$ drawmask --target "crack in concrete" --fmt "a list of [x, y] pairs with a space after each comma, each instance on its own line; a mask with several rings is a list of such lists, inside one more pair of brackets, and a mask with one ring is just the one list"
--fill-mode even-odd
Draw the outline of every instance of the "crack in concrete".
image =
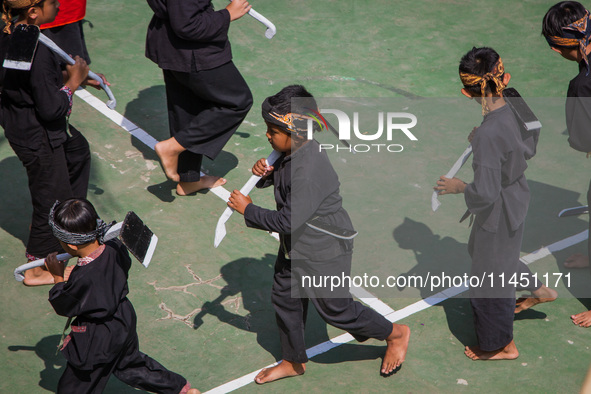
[[[221, 291], [228, 287], [217, 285], [214, 282], [224, 278], [222, 274], [216, 276], [210, 279], [204, 280], [192, 270], [190, 265], [184, 265], [188, 272], [193, 278], [196, 281], [185, 285], [178, 285], [162, 287], [157, 286], [157, 281], [147, 283], [152, 286], [153, 286], [156, 291], [173, 291], [185, 293], [197, 298], [196, 295], [188, 290], [191, 286], [208, 285]], [[192, 320], [195, 316], [201, 312], [207, 313], [207, 308], [197, 308], [185, 315], [180, 315], [176, 313], [162, 301], [159, 305], [159, 308], [166, 313], [166, 316], [158, 319], [156, 321], [173, 320], [182, 322], [192, 328], [196, 328]], [[233, 298], [221, 301], [219, 305], [230, 307], [234, 313], [238, 313], [242, 300], [242, 296], [238, 296]], [[243, 317], [245, 325], [250, 328], [249, 317], [248, 315]]]

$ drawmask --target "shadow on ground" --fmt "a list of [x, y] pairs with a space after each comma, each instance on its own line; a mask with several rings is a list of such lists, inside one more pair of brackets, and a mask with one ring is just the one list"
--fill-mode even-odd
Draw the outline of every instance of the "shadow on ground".
[[[220, 295], [214, 300], [203, 305], [202, 310], [194, 318], [194, 328], [198, 329], [203, 323], [202, 319], [207, 313], [216, 317], [221, 321], [234, 327], [257, 334], [257, 341], [261, 347], [274, 356], [277, 360], [281, 360], [281, 351], [278, 332], [273, 307], [271, 303], [271, 291], [273, 280], [275, 255], [267, 254], [261, 259], [244, 258], [233, 261], [223, 266], [219, 271], [227, 284], [224, 288], [220, 290]], [[311, 303], [308, 311], [305, 340], [308, 348], [328, 340], [327, 326], [317, 313]], [[224, 307], [223, 302], [228, 299], [241, 293], [243, 306], [248, 312], [247, 316], [243, 316], [232, 312]], [[315, 357], [313, 361], [319, 361]]]
[[[57, 352], [57, 347], [60, 342], [60, 335], [53, 335], [42, 338], [35, 346], [15, 345], [9, 346], [8, 350], [12, 352], [31, 351], [35, 353], [43, 362], [45, 366], [44, 370], [40, 371], [39, 376], [40, 380], [38, 386], [51, 392], [55, 392], [60, 378], [65, 368], [67, 362], [61, 353]], [[128, 386], [118, 380], [112, 376], [108, 384], [105, 389], [105, 393], [119, 393], [123, 394], [132, 393], [143, 393], [144, 391], [138, 390]]]
[[[137, 98], [128, 103], [125, 110], [124, 116], [160, 142], [170, 137], [168, 125], [168, 115], [166, 101], [166, 94], [164, 84], [150, 87], [139, 92]], [[202, 166], [202, 171], [207, 174], [224, 177], [239, 164], [236, 156], [223, 150], [214, 161], [204, 156]], [[168, 180], [159, 184], [148, 186], [148, 191], [164, 202], [172, 202], [176, 197], [175, 191], [176, 183]], [[160, 161], [154, 151], [136, 138], [131, 136], [132, 145], [142, 154], [145, 160]], [[237, 131], [235, 134], [243, 138], [248, 138], [250, 134]], [[199, 194], [206, 194], [208, 190], [202, 190]]]

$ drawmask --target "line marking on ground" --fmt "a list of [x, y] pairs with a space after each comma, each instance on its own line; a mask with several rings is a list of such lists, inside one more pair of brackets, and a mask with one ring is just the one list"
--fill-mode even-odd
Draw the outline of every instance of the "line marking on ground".
[[[468, 286], [461, 286], [457, 287], [452, 287], [410, 305], [397, 311], [393, 311], [384, 315], [390, 322], [395, 322], [433, 306], [462, 293], [468, 290]], [[554, 243], [546, 247], [541, 248], [521, 258], [524, 263], [528, 264], [548, 256], [553, 252], [556, 252], [584, 241], [588, 238], [588, 229], [582, 232]], [[204, 394], [214, 394], [231, 392], [252, 383], [257, 374], [264, 368], [269, 368], [279, 363], [274, 363], [231, 381], [205, 392]], [[352, 335], [346, 333], [310, 348], [306, 351], [308, 358], [324, 353], [343, 344], [354, 340]]]
[[[414, 303], [400, 310], [396, 311], [363, 288], [354, 286], [350, 289], [352, 294], [392, 322], [395, 322], [433, 306], [468, 290], [467, 285], [449, 288], [429, 297]], [[74, 92], [77, 96], [152, 149], [158, 141], [138, 126], [116, 111], [110, 109], [99, 99], [85, 89], [81, 89]], [[548, 245], [520, 258], [525, 264], [530, 264], [555, 252], [566, 248], [588, 239], [588, 230]], [[227, 393], [252, 383], [256, 375], [264, 368], [269, 368], [278, 364], [277, 362], [267, 366], [210, 390], [204, 393]], [[309, 359], [355, 339], [351, 334], [346, 333], [307, 349], [306, 353]], [[209, 189], [223, 200], [227, 202], [231, 192], [220, 186]], [[277, 239], [279, 238], [275, 233], [269, 233]]]
[[[153, 150], [158, 140], [157, 140], [144, 130], [116, 111], [108, 108], [104, 102], [85, 89], [79, 89], [74, 93], [82, 100], [119, 126]], [[231, 193], [222, 186], [219, 186], [209, 189], [211, 192], [227, 203]], [[277, 233], [269, 232], [269, 234], [277, 240], [279, 240], [279, 236]], [[200, 172], [201, 176], [206, 175], [202, 172]]]
[[[147, 146], [153, 150], [155, 145], [158, 141], [144, 130], [132, 122], [116, 111], [108, 108], [104, 102], [85, 89], [79, 89], [74, 94], [101, 113], [109, 119], [135, 137]], [[226, 202], [229, 200], [230, 192], [222, 186], [218, 186], [210, 189], [211, 192]], [[201, 173], [202, 176], [207, 174]]]

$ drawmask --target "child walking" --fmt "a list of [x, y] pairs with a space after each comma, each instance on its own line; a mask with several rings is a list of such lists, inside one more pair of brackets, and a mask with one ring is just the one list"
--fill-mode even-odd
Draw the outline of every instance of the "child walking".
[[[291, 376], [303, 375], [307, 360], [304, 333], [308, 303], [310, 299], [326, 323], [350, 332], [359, 342], [371, 338], [386, 341], [387, 346], [380, 372], [387, 375], [399, 367], [405, 359], [411, 330], [405, 325], [393, 324], [375, 311], [352, 299], [348, 287], [339, 289], [335, 292], [302, 286], [302, 276], [307, 275], [350, 275], [352, 256], [352, 240], [344, 240], [311, 228], [305, 224], [309, 219], [318, 218], [327, 223], [349, 230], [353, 228], [347, 212], [343, 209], [338, 178], [325, 152], [320, 152], [318, 143], [314, 140], [306, 140], [308, 117], [306, 113], [317, 107], [312, 95], [301, 85], [291, 85], [265, 100], [262, 105], [262, 114], [267, 126], [267, 137], [273, 149], [283, 153], [273, 166], [267, 166], [264, 158], [257, 161], [252, 170], [253, 174], [263, 176], [256, 187], [267, 187], [273, 185], [277, 210], [268, 210], [253, 204], [251, 199], [234, 189], [227, 205], [243, 214], [247, 226], [279, 233], [281, 242], [276, 261], [272, 297], [281, 340], [282, 360], [277, 366], [262, 370], [254, 380], [260, 384]], [[306, 101], [306, 106], [292, 105], [292, 99], [302, 99]]]
[[[84, 60], [77, 56], [75, 65], [66, 65], [64, 74], [58, 57], [46, 47], [39, 43], [30, 71], [6, 69], [3, 82], [0, 103], [2, 124], [7, 140], [27, 171], [29, 189], [33, 207], [31, 226], [26, 248], [27, 260], [36, 260], [54, 252], [62, 251], [59, 244], [52, 234], [48, 222], [49, 210], [56, 199], [63, 200], [74, 197], [84, 198], [87, 192], [90, 170], [90, 151], [88, 143], [82, 134], [67, 122], [72, 108], [73, 93], [82, 84], [95, 84], [87, 81], [88, 67]], [[59, 0], [3, 0], [3, 11], [2, 18], [6, 25], [1, 36], [1, 41], [4, 46], [10, 39], [13, 26], [20, 24], [40, 25], [54, 21], [59, 5]], [[39, 267], [25, 271], [24, 285], [53, 284], [53, 277], [43, 268]]]
[[70, 199], [60, 203], [56, 202], [49, 216], [49, 225], [65, 251], [79, 258], [66, 283], [64, 280], [64, 263], [56, 260], [56, 252], [47, 256], [46, 266], [56, 282], [49, 293], [49, 301], [58, 315], [74, 318], [70, 334], [65, 337], [61, 350], [68, 363], [58, 384], [57, 393], [102, 393], [111, 374], [132, 387], [152, 392], [176, 394], [181, 393], [198, 394], [198, 390], [190, 388], [190, 384], [181, 376], [168, 370], [152, 358], [140, 352], [136, 327], [137, 318], [133, 306], [126, 296], [129, 292], [127, 280], [131, 262], [127, 249], [117, 238], [103, 244], [103, 238], [109, 227], [100, 219], [91, 203], [83, 199]]
[[[519, 126], [512, 111], [506, 103], [502, 93], [510, 79], [510, 74], [504, 72], [504, 65], [499, 55], [492, 48], [474, 48], [461, 58], [459, 69], [460, 78], [464, 86], [461, 91], [467, 97], [478, 101], [481, 105], [484, 117], [482, 124], [470, 134], [469, 139], [473, 148], [473, 159], [474, 181], [468, 184], [457, 178], [441, 177], [434, 189], [441, 195], [463, 193], [469, 210], [475, 217], [468, 244], [468, 250], [472, 259], [471, 276], [484, 277], [486, 282], [480, 287], [470, 287], [470, 297], [478, 345], [465, 347], [465, 355], [473, 360], [493, 360], [516, 359], [519, 354], [513, 338], [514, 313], [538, 303], [553, 301], [557, 295], [555, 291], [534, 280], [530, 270], [519, 260], [525, 220], [529, 204], [530, 192], [524, 173], [527, 167], [526, 161], [536, 151], [524, 143]], [[516, 287], [507, 280], [515, 274], [526, 285], [519, 290], [530, 290], [534, 296], [521, 300], [516, 309], [515, 295]], [[505, 283], [499, 283], [500, 277], [505, 278]]]
[[[578, 63], [578, 74], [570, 81], [567, 92], [566, 113], [567, 130], [569, 135], [568, 142], [573, 149], [587, 154], [591, 153], [591, 79], [589, 57], [591, 50], [589, 43], [591, 39], [591, 14], [583, 5], [575, 1], [563, 1], [552, 6], [545, 15], [543, 20], [542, 33], [553, 51], [557, 52], [564, 58]], [[589, 256], [591, 256], [591, 241], [587, 243], [587, 256], [577, 253], [566, 259], [564, 266], [568, 268], [583, 268], [589, 266]], [[591, 311], [586, 311], [570, 316], [574, 324], [583, 327], [591, 327]], [[587, 193], [587, 203], [591, 206], [591, 181]], [[591, 221], [589, 227], [591, 231]]]
[[187, 195], [202, 189], [223, 185], [227, 180], [214, 176], [200, 176], [201, 163], [204, 155], [214, 160], [245, 118], [252, 105], [252, 95], [248, 86], [233, 62], [228, 33], [230, 22], [240, 18], [251, 9], [247, 0], [234, 0], [224, 9], [215, 12], [210, 0], [147, 0], [154, 14], [149, 26], [146, 43], [146, 56], [158, 65], [163, 71], [166, 93], [171, 138], [156, 144], [155, 149], [167, 177], [177, 183], [176, 191], [178, 195]]

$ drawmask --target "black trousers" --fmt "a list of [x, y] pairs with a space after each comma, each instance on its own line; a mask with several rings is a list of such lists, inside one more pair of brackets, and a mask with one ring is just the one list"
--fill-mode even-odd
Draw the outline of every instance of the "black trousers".
[[320, 273], [328, 275], [350, 275], [352, 255], [341, 255], [330, 261], [318, 262], [286, 259], [280, 248], [275, 265], [274, 281], [272, 291], [272, 301], [276, 314], [276, 318], [279, 329], [283, 358], [288, 361], [299, 363], [304, 363], [308, 361], [304, 336], [308, 304], [311, 301], [324, 321], [333, 326], [345, 330], [354, 336], [360, 342], [373, 338], [384, 341], [391, 333], [393, 328], [392, 323], [375, 311], [352, 299], [349, 293], [347, 297], [338, 298], [316, 297], [319, 293], [311, 289], [301, 287], [301, 276]]
[[83, 30], [83, 22], [81, 21], [76, 22], [43, 30], [42, 33], [44, 34], [58, 45], [62, 49], [67, 53], [73, 56], [77, 55], [84, 59], [89, 65], [91, 62], [85, 42]]
[[168, 370], [155, 360], [139, 351], [137, 335], [134, 331], [132, 338], [127, 347], [120, 357], [110, 363], [98, 365], [92, 371], [80, 370], [67, 363], [65, 370], [59, 381], [57, 393], [69, 394], [74, 393], [79, 394], [102, 393], [111, 375], [115, 375], [121, 381], [133, 387], [150, 392], [169, 394], [178, 394], [187, 383], [186, 379], [180, 375]]
[[70, 135], [63, 145], [52, 149], [48, 142], [38, 150], [32, 150], [28, 148], [11, 144], [11, 146], [27, 171], [29, 189], [33, 207], [33, 211], [30, 234], [27, 244], [27, 253], [40, 258], [46, 257], [50, 253], [63, 250], [58, 241], [53, 235], [48, 222], [49, 212], [56, 200], [63, 201], [69, 198], [86, 198], [90, 173], [90, 151], [88, 143], [84, 136], [70, 125]]
[[179, 156], [178, 172], [182, 182], [199, 181], [202, 158], [203, 154], [213, 160], [217, 156], [245, 118], [253, 103], [251, 91], [238, 70], [233, 63], [230, 62], [214, 69], [187, 73], [168, 70], [163, 70], [166, 89], [170, 134], [187, 150]]
[[[471, 304], [473, 312], [475, 328], [480, 348], [485, 351], [493, 351], [503, 348], [513, 340], [513, 327], [516, 289], [533, 291], [541, 287], [542, 283], [538, 280], [534, 282], [534, 278], [528, 267], [519, 260], [524, 228], [524, 223], [515, 231], [510, 230], [505, 215], [502, 213], [497, 232], [493, 233], [485, 230], [475, 222], [471, 232], [468, 248], [472, 261], [471, 276], [486, 279], [478, 286], [474, 285], [470, 290]], [[518, 283], [517, 287], [509, 282], [512, 276]]]

